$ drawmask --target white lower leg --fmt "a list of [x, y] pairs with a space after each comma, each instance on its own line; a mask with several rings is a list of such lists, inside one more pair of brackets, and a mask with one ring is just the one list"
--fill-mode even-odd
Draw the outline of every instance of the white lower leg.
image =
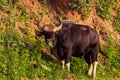
[[62, 69], [64, 69], [64, 67], [65, 61], [63, 60], [61, 60]]
[[93, 78], [96, 78], [96, 70], [98, 62], [96, 60], [93, 64]]
[[70, 71], [70, 62], [66, 64], [68, 72], [69, 71]]
[[90, 64], [89, 66], [88, 75], [91, 76], [92, 75], [93, 65], [94, 64]]

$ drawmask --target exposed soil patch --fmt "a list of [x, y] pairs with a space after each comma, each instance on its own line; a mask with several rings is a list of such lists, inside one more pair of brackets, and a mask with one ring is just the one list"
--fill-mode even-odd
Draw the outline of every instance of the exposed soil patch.
[[[19, 4], [23, 4], [28, 6], [28, 7], [31, 12], [35, 12], [38, 17], [37, 17], [38, 19], [36, 20], [40, 20], [41, 24], [42, 25], [51, 23], [55, 20], [52, 18], [57, 15], [62, 16], [62, 19], [69, 19], [73, 20], [73, 22], [82, 24], [89, 25], [93, 28], [97, 30], [97, 31], [100, 35], [100, 40], [102, 44], [106, 43], [103, 41], [107, 40], [105, 39], [106, 37], [104, 36], [111, 34], [112, 38], [118, 41], [116, 42], [119, 43], [120, 43], [120, 35], [119, 33], [114, 31], [112, 26], [112, 22], [110, 21], [104, 20], [99, 17], [96, 13], [95, 8], [95, 3], [91, 2], [91, 6], [93, 7], [89, 17], [87, 19], [83, 20], [81, 18], [81, 14], [78, 12], [72, 9], [71, 6], [72, 3], [68, 2], [70, 1], [62, 0], [53, 0], [55, 1], [49, 0], [44, 0], [42, 4], [40, 2], [32, 0], [20, 0], [19, 3]], [[33, 33], [34, 35], [35, 33], [35, 29], [37, 29], [37, 24], [36, 26], [37, 21], [35, 22], [34, 20], [30, 20], [29, 23], [31, 24], [30, 27], [32, 29], [30, 29]], [[39, 10], [41, 10], [43, 5], [45, 5], [46, 8], [48, 8], [48, 10], [47, 14], [40, 14], [41, 11]], [[116, 13], [113, 9], [112, 14], [114, 16], [116, 16]]]

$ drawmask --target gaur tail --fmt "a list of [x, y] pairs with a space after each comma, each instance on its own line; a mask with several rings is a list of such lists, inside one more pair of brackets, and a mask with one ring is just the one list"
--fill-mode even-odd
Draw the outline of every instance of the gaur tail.
[[100, 45], [99, 48], [99, 52], [104, 56], [106, 56], [104, 52], [102, 51]]
[[105, 53], [102, 51], [100, 45], [99, 47], [99, 51], [104, 57], [104, 59], [103, 64], [106, 65], [107, 63], [106, 59], [105, 58], [107, 57]]

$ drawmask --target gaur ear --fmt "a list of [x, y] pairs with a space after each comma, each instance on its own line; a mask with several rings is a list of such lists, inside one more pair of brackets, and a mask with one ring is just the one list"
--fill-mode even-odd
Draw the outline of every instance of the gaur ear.
[[52, 31], [53, 25], [49, 24], [47, 24], [43, 26], [40, 25], [40, 23], [39, 21], [37, 25], [39, 30], [48, 32]]
[[40, 36], [44, 35], [44, 32], [41, 32], [37, 30], [35, 30], [35, 34], [36, 36]]

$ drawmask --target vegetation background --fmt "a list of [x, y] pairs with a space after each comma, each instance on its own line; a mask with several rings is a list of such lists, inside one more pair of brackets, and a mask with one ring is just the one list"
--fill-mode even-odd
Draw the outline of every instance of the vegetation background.
[[50, 53], [51, 46], [46, 44], [43, 37], [40, 37], [35, 34], [40, 32], [39, 31], [37, 27], [37, 22], [40, 21], [42, 25], [54, 22], [53, 16], [58, 15], [62, 20], [67, 19], [71, 19], [75, 23], [77, 23], [89, 25], [93, 28], [96, 29], [99, 34], [102, 47], [103, 50], [107, 56], [105, 58], [100, 53], [99, 56], [99, 63], [97, 69], [97, 79], [100, 80], [120, 80], [120, 0], [0, 0], [0, 80], [92, 80], [92, 78], [87, 75], [87, 67], [88, 67], [84, 59], [80, 59], [78, 58], [72, 57], [71, 66], [71, 71], [69, 72], [66, 71], [61, 68], [59, 61], [54, 58]]

